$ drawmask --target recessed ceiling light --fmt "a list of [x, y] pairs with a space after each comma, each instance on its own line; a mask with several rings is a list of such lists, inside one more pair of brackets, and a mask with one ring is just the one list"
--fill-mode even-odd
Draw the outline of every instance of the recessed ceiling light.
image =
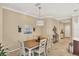
[[78, 9], [75, 9], [72, 11], [77, 12], [78, 12]]
[[36, 3], [35, 5], [36, 7], [40, 6], [40, 3]]

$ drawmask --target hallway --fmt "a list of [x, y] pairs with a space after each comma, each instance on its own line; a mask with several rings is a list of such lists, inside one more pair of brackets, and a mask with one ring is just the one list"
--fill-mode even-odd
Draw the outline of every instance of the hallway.
[[68, 47], [68, 45], [71, 41], [71, 39], [70, 38], [63, 38], [65, 39], [61, 39], [59, 42], [52, 45], [52, 50], [51, 48], [48, 52], [48, 56], [72, 56], [72, 54], [68, 53], [68, 49], [67, 51]]

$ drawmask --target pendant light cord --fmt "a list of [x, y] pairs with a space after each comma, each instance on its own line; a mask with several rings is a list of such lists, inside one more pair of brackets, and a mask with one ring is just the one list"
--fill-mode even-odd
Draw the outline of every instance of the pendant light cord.
[[38, 7], [39, 11], [39, 20], [41, 16], [41, 11], [40, 13], [41, 7], [40, 6]]

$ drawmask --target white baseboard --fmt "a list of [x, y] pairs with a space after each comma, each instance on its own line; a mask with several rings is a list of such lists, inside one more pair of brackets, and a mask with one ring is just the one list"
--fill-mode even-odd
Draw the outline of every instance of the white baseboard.
[[20, 49], [21, 48], [19, 48], [15, 49], [8, 52], [13, 52]]

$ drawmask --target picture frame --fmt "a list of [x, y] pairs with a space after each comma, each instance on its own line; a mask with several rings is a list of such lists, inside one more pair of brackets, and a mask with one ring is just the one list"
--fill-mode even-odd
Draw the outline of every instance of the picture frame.
[[33, 30], [32, 26], [28, 25], [24, 25], [23, 28], [23, 33], [26, 34], [32, 34]]

